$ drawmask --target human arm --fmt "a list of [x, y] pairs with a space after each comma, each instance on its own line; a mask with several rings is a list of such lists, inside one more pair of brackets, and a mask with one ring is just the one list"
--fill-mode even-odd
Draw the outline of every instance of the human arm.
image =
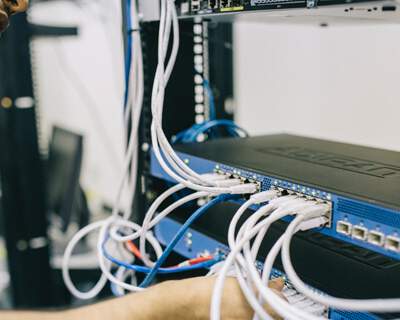
[[[164, 282], [139, 293], [128, 295], [124, 297], [107, 301], [90, 306], [62, 312], [16, 312], [0, 313], [0, 320], [76, 320], [80, 319], [107, 320], [111, 319], [116, 320], [174, 320], [178, 319], [203, 320], [209, 319], [210, 304], [215, 278], [193, 278], [185, 280]], [[252, 310], [246, 301], [235, 278], [227, 278], [222, 302], [221, 315], [223, 320], [244, 320], [252, 318]], [[279, 279], [269, 285], [279, 293], [282, 289], [283, 283]], [[271, 309], [266, 307], [267, 312], [279, 319]]]

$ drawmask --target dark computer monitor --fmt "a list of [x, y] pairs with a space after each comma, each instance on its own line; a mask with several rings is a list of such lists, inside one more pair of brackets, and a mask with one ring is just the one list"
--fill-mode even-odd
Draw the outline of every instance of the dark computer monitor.
[[47, 203], [49, 211], [57, 215], [61, 218], [61, 229], [65, 232], [73, 218], [77, 218], [80, 225], [85, 225], [88, 221], [89, 214], [85, 195], [80, 185], [80, 177], [83, 154], [83, 136], [74, 132], [58, 127], [53, 127], [52, 137], [49, 150], [49, 157], [47, 165]]

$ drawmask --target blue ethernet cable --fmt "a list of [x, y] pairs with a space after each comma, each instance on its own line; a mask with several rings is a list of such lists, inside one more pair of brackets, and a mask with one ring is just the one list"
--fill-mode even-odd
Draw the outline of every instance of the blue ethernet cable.
[[162, 265], [171, 253], [177, 244], [183, 237], [186, 233], [190, 226], [198, 219], [206, 213], [208, 209], [220, 203], [240, 198], [242, 196], [238, 195], [224, 194], [218, 196], [194, 212], [186, 222], [182, 226], [172, 240], [168, 245], [161, 256], [157, 261], [152, 269], [140, 285], [143, 288], [147, 287], [151, 284], [159, 270]]
[[127, 27], [126, 31], [127, 37], [127, 43], [125, 57], [125, 83], [124, 104], [124, 108], [126, 108], [128, 96], [129, 87], [130, 79], [130, 71], [132, 63], [132, 38], [131, 31], [132, 27], [131, 6], [131, 1], [133, 0], [126, 0], [126, 23]]
[[[173, 274], [192, 271], [202, 269], [207, 269], [211, 267], [217, 263], [221, 261], [221, 257], [216, 259], [212, 259], [195, 265], [180, 267], [164, 268], [160, 268], [158, 274]], [[134, 270], [136, 272], [148, 274], [151, 270], [151, 268], [135, 265], [131, 265], [120, 262], [116, 259], [112, 258], [111, 261], [130, 270]], [[114, 296], [120, 296], [122, 295], [118, 292], [117, 285], [111, 281], [110, 287], [112, 292]], [[111, 257], [107, 257], [108, 259]]]
[[233, 137], [248, 136], [248, 133], [244, 129], [240, 127], [230, 120], [226, 120], [222, 119], [223, 120], [214, 120], [208, 121], [204, 123], [194, 125], [190, 128], [177, 134], [174, 138], [172, 142], [174, 144], [179, 142], [186, 143], [197, 142], [196, 139], [200, 134], [205, 133], [218, 127], [224, 127], [228, 130], [229, 134]]
[[209, 121], [205, 123], [200, 127], [196, 129], [195, 129], [190, 138], [194, 139], [199, 135], [206, 132], [211, 129], [221, 126], [225, 127], [229, 129], [233, 129], [234, 130], [242, 133], [246, 136], [248, 136], [248, 133], [243, 129], [230, 120], [226, 120], [222, 119], [223, 120], [215, 120]]
[[172, 140], [173, 144], [181, 142], [182, 143], [186, 143], [197, 142], [197, 137], [202, 133], [209, 132], [209, 138], [215, 138], [214, 130], [218, 127], [224, 127], [227, 131], [231, 137], [240, 137], [241, 135], [248, 136], [247, 132], [232, 121], [228, 120], [216, 120], [216, 113], [215, 98], [212, 89], [208, 80], [204, 78], [203, 84], [208, 96], [210, 109], [209, 120], [200, 124], [196, 124], [189, 128], [177, 134]]
[[[168, 268], [159, 268], [158, 273], [163, 274], [173, 274], [183, 272], [191, 271], [199, 269], [208, 268], [220, 261], [220, 257], [216, 257], [216, 258], [190, 266], [180, 266]], [[128, 270], [132, 270], [136, 272], [148, 274], [153, 270], [151, 268], [137, 265], [132, 265], [117, 259], [109, 254], [106, 249], [106, 245], [110, 237], [106, 237], [105, 241], [103, 241], [102, 248], [103, 256], [110, 261], [115, 264], [123, 267]]]
[[215, 100], [214, 95], [212, 89], [208, 80], [204, 79], [203, 84], [206, 90], [207, 94], [209, 98], [209, 108], [210, 106], [209, 116], [210, 120], [215, 120], [216, 118], [216, 111]]

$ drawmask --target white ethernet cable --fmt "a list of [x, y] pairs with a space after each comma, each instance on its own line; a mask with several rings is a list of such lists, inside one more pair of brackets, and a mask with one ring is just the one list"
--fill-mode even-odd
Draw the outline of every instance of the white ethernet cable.
[[[237, 258], [241, 251], [244, 244], [257, 234], [264, 226], [266, 220], [268, 222], [268, 218], [255, 227], [247, 236], [236, 243], [235, 246], [230, 248], [231, 250], [224, 264], [219, 273], [214, 287], [211, 304], [210, 317], [211, 320], [220, 320], [220, 310], [222, 294], [225, 280], [227, 274], [230, 268]], [[251, 306], [253, 306], [258, 303], [258, 301], [253, 293], [252, 297], [251, 295], [246, 296]], [[263, 318], [271, 319], [264, 311]], [[248, 293], [250, 291], [245, 288], [244, 293]], [[261, 309], [258, 311], [262, 313]], [[241, 284], [242, 281], [238, 282]]]
[[[137, 280], [135, 276], [135, 272], [131, 270], [128, 270], [124, 267], [119, 267], [115, 275], [118, 280], [122, 282], [126, 282], [126, 280], [130, 277], [132, 278], [131, 283], [132, 285], [137, 286]], [[125, 291], [123, 288], [116, 285], [115, 286], [115, 290], [118, 296], [122, 296], [125, 295]]]
[[155, 263], [151, 261], [146, 253], [146, 235], [152, 227], [153, 227], [157, 224], [164, 218], [172, 212], [177, 208], [193, 200], [205, 197], [210, 196], [210, 194], [206, 192], [196, 192], [180, 199], [168, 207], [153, 219], [154, 215], [154, 212], [150, 214], [146, 214], [143, 222], [141, 231], [139, 249], [142, 254], [142, 259], [144, 263], [148, 266], [153, 267]]
[[131, 216], [132, 204], [136, 192], [138, 161], [138, 132], [143, 104], [144, 92], [143, 51], [142, 50], [139, 17], [136, 0], [131, 2], [132, 32], [131, 36], [133, 45], [131, 49], [132, 63], [129, 75], [129, 83], [127, 99], [127, 104], [125, 107], [124, 122], [126, 128], [129, 128], [129, 115], [131, 118], [131, 133], [128, 139], [128, 145], [132, 144], [133, 144], [131, 154], [128, 146], [127, 159], [131, 160], [130, 173], [130, 177], [128, 189], [129, 195], [128, 208], [124, 215], [127, 220]]
[[[149, 230], [153, 228], [157, 224], [164, 218], [177, 208], [193, 200], [210, 196], [210, 194], [206, 192], [199, 192], [191, 194], [175, 202], [166, 208], [153, 219], [154, 216], [162, 202], [166, 200], [170, 196], [175, 193], [180, 191], [185, 188], [181, 183], [170, 188], [157, 198], [150, 207], [145, 216], [141, 230], [128, 235], [123, 236], [118, 234], [118, 227], [116, 226], [112, 227], [110, 231], [110, 235], [113, 240], [120, 242], [132, 241], [140, 237], [141, 242], [140, 245], [140, 251], [142, 254], [143, 260], [147, 266], [151, 267], [155, 264], [147, 258], [145, 243], [146, 239], [145, 236]], [[204, 174], [208, 178], [221, 183], [229, 181], [227, 176], [215, 174]]]
[[[148, 210], [147, 214], [151, 214], [155, 213], [161, 204], [168, 198], [174, 194], [186, 188], [181, 183], [170, 188], [160, 195], [152, 204]], [[128, 235], [120, 235], [117, 230], [119, 230], [117, 226], [111, 227], [110, 234], [110, 235], [112, 239], [119, 242], [123, 242], [130, 241], [136, 239], [140, 236], [140, 233], [138, 232]]]
[[[62, 273], [65, 284], [69, 291], [76, 297], [80, 299], [90, 299], [99, 294], [107, 282], [107, 275], [109, 272], [111, 265], [107, 260], [104, 265], [103, 263], [104, 268], [107, 272], [102, 274], [100, 279], [92, 289], [86, 292], [82, 292], [77, 289], [73, 283], [69, 271], [69, 263], [73, 250], [80, 240], [90, 233], [99, 229], [102, 229], [111, 222], [124, 224], [123, 225], [133, 229], [138, 229], [141, 227], [131, 222], [121, 219], [116, 219], [111, 217], [111, 218], [92, 223], [78, 231], [69, 243], [64, 254], [62, 268]], [[151, 233], [147, 233], [147, 238], [149, 242], [158, 256], [161, 256], [162, 250], [158, 242]], [[120, 285], [118, 279], [114, 282], [121, 287], [125, 287]], [[101, 239], [101, 245], [103, 245], [104, 235]], [[103, 260], [103, 256], [101, 260]]]
[[[110, 218], [93, 223], [79, 231], [73, 238], [68, 245], [64, 254], [63, 265], [63, 275], [64, 281], [67, 287], [73, 295], [81, 299], [90, 299], [96, 296], [106, 284], [108, 280], [116, 284], [117, 286], [130, 291], [138, 291], [143, 289], [122, 282], [110, 273], [110, 262], [104, 258], [102, 248], [104, 240], [111, 227], [111, 232], [109, 233], [110, 239], [120, 242], [137, 239], [141, 236], [143, 228], [140, 226], [122, 217], [112, 216]], [[69, 261], [74, 248], [80, 240], [92, 232], [100, 229], [97, 246], [99, 264], [103, 274], [97, 284], [89, 292], [80, 292], [73, 284], [69, 274]], [[210, 194], [203, 192], [199, 192], [190, 195], [179, 200], [169, 206], [157, 216], [149, 222], [148, 228], [152, 228], [163, 218], [179, 206], [184, 204], [194, 199], [204, 196], [209, 196]], [[162, 203], [167, 197], [184, 188], [181, 184], [172, 187], [162, 194], [153, 204], [147, 213], [152, 217]], [[146, 239], [152, 246], [158, 258], [162, 253], [162, 249], [157, 239], [153, 236], [151, 232], [144, 232]], [[122, 228], [135, 231], [127, 237], [118, 235], [118, 231]], [[222, 179], [222, 175], [217, 178]], [[151, 260], [149, 264], [152, 264]]]
[[[165, 93], [165, 89], [175, 63], [179, 47], [179, 25], [175, 5], [173, 0], [161, 0], [161, 14], [160, 18], [158, 64], [153, 86], [152, 99], [152, 110], [153, 120], [151, 128], [152, 145], [154, 153], [164, 171], [175, 180], [189, 188], [199, 191], [204, 191], [217, 194], [224, 193], [255, 193], [255, 189], [249, 191], [247, 190], [242, 191], [227, 187], [220, 187], [213, 181], [202, 176], [195, 172], [182, 161], [173, 149], [165, 135], [162, 128], [162, 117]], [[171, 53], [167, 62], [166, 59], [167, 51], [172, 30], [173, 34], [173, 41]]]
[[[265, 225], [258, 235], [262, 234], [264, 237], [272, 222], [276, 221], [280, 219], [285, 216], [289, 215], [294, 214], [300, 210], [304, 209], [313, 205], [312, 201], [307, 201], [301, 198], [295, 198], [288, 196], [276, 199], [276, 200], [280, 200], [281, 206], [272, 213], [270, 217], [271, 222]], [[250, 249], [250, 244], [248, 241], [243, 247], [245, 263], [243, 270], [247, 271], [243, 277], [249, 272], [251, 271], [249, 266], [250, 264], [256, 270], [255, 266], [256, 264], [256, 259]], [[255, 224], [263, 215], [263, 214], [266, 211], [264, 207], [264, 212], [261, 210], [257, 213], [250, 217], [244, 225], [243, 225], [239, 235], [247, 234], [250, 230]], [[264, 283], [267, 284], [268, 280], [262, 283], [261, 280], [253, 277], [251, 281], [259, 281], [253, 285], [249, 280], [247, 284], [244, 282], [242, 286], [247, 286], [247, 290], [251, 290], [254, 286], [261, 285]], [[257, 300], [253, 292], [250, 296], [246, 296], [250, 301], [251, 299], [253, 305], [256, 304], [255, 300]], [[287, 318], [291, 318], [290, 314], [286, 313], [285, 315]], [[256, 250], [257, 253], [260, 243], [254, 245], [258, 246]], [[265, 318], [265, 315], [264, 317], [257, 312], [256, 315]], [[259, 303], [259, 307], [261, 307], [262, 299]], [[271, 289], [270, 292], [274, 292]]]
[[[119, 281], [126, 282], [130, 277], [130, 284], [137, 286], [137, 281], [136, 272], [133, 270], [128, 269], [123, 266], [119, 266], [115, 275], [115, 276]], [[121, 243], [116, 243], [118, 251], [120, 257], [124, 257], [124, 262], [129, 262], [129, 264], [133, 264], [136, 260], [136, 256], [126, 251], [124, 245]], [[115, 284], [111, 284], [111, 289], [115, 296], [122, 296], [126, 293], [124, 289]], [[116, 244], [111, 242], [112, 246]]]
[[[308, 201], [302, 198], [298, 198], [297, 196], [288, 196], [288, 201], [286, 202], [279, 201], [283, 199], [276, 199], [276, 201], [271, 201], [273, 205], [279, 205], [278, 210], [286, 212], [293, 212], [295, 213], [310, 206], [314, 206], [316, 202]], [[253, 244], [251, 250], [251, 254], [252, 254], [253, 260], [256, 260], [260, 247], [265, 236], [270, 226], [266, 225], [257, 235]], [[245, 252], [250, 250], [249, 244], [245, 244], [247, 245], [243, 248]], [[252, 216], [251, 219], [255, 221], [253, 224], [260, 218], [256, 216]], [[245, 233], [249, 228], [244, 228]], [[249, 222], [250, 226], [252, 223], [250, 220]], [[290, 197], [294, 197], [291, 200]]]
[[[130, 133], [129, 142], [125, 158], [122, 177], [120, 181], [114, 206], [111, 218], [91, 224], [79, 231], [70, 242], [66, 249], [63, 260], [63, 276], [65, 284], [72, 294], [81, 299], [90, 299], [97, 295], [102, 289], [107, 281], [107, 276], [103, 274], [97, 284], [89, 292], [80, 292], [73, 284], [69, 274], [69, 260], [73, 250], [77, 243], [84, 237], [90, 233], [109, 225], [110, 221], [117, 221], [119, 215], [121, 198], [125, 188], [128, 183], [131, 203], [135, 192], [137, 176], [137, 165], [138, 133], [139, 120], [143, 102], [143, 66], [140, 33], [136, 32], [133, 36], [135, 38], [132, 55], [133, 56], [130, 83], [127, 106], [126, 105], [125, 122], [130, 115], [132, 118], [132, 128]], [[132, 13], [134, 26], [138, 31], [139, 25], [139, 20], [136, 2], [132, 0]], [[130, 204], [127, 210], [124, 214], [124, 219], [127, 220], [131, 214]], [[108, 261], [103, 264], [105, 271], [110, 269], [111, 265]], [[150, 240], [148, 241], [156, 245], [156, 239]], [[128, 177], [130, 171], [131, 175], [128, 181]], [[160, 250], [154, 250], [158, 251], [160, 254]]]
[[[136, 189], [137, 171], [138, 137], [139, 122], [143, 101], [143, 66], [140, 33], [134, 31], [139, 29], [139, 20], [136, 2], [132, 0], [132, 6], [133, 26], [135, 38], [132, 55], [133, 59], [125, 118], [126, 123], [131, 116], [131, 130], [123, 168], [123, 173], [117, 191], [116, 199], [111, 216], [107, 219], [90, 224], [78, 232], [69, 243], [64, 255], [62, 272], [65, 284], [72, 294], [81, 299], [91, 299], [99, 293], [109, 280], [118, 286], [120, 290], [139, 291], [143, 289], [134, 285], [125, 283], [121, 273], [116, 276], [110, 274], [112, 263], [105, 259], [103, 252], [104, 241], [109, 238], [114, 241], [122, 242], [128, 239], [135, 239], [141, 236], [141, 246], [143, 250], [145, 240], [150, 242], [158, 258], [162, 253], [161, 246], [148, 229], [152, 227], [179, 205], [201, 196], [215, 196], [222, 193], [239, 194], [251, 194], [257, 192], [257, 186], [253, 184], [242, 184], [240, 180], [225, 182], [210, 175], [199, 175], [189, 168], [176, 154], [166, 138], [162, 128], [162, 115], [164, 100], [165, 88], [173, 69], [178, 51], [179, 45], [179, 28], [175, 5], [173, 0], [162, 0], [159, 39], [158, 65], [153, 87], [152, 102], [153, 121], [151, 131], [154, 152], [162, 167], [172, 178], [181, 183], [166, 194], [161, 195], [151, 208], [144, 228], [129, 221], [131, 214], [131, 206], [126, 210], [122, 216], [119, 215], [121, 198], [124, 191], [128, 188], [131, 203]], [[81, 292], [74, 286], [69, 273], [69, 261], [75, 246], [83, 237], [96, 230], [100, 230], [97, 245], [97, 254], [102, 276], [92, 289], [87, 292]], [[165, 198], [185, 187], [204, 192], [188, 196], [164, 210], [159, 217], [152, 219], [156, 211]], [[165, 67], [166, 57], [172, 27], [174, 36], [171, 54]], [[119, 235], [118, 231], [121, 227], [134, 231], [132, 235], [124, 236]], [[154, 264], [143, 254], [144, 259], [148, 265]], [[172, 170], [165, 162], [164, 157], [172, 168]]]
[[[258, 272], [254, 265], [254, 260], [252, 254], [248, 249], [245, 253], [247, 264], [247, 270], [261, 297], [270, 304], [270, 306], [286, 319], [302, 319], [306, 320], [317, 319], [322, 319], [321, 317], [315, 316], [290, 304], [276, 295], [272, 290], [262, 285], [267, 283], [271, 273], [273, 264], [279, 251], [282, 240], [281, 238], [270, 251], [264, 264], [264, 268], [262, 277], [261, 279]], [[307, 224], [301, 226], [305, 230], [315, 228], [320, 226], [326, 224], [326, 219], [319, 216], [321, 216], [327, 212], [328, 208], [325, 204], [314, 204], [315, 205], [305, 207], [297, 210], [297, 214], [303, 216], [308, 214], [307, 219], [313, 219], [311, 220], [307, 220]], [[278, 219], [280, 214], [278, 212], [277, 216], [273, 217], [274, 213], [270, 216], [271, 220]]]
[[[268, 225], [275, 221], [280, 219], [289, 213], [294, 214], [294, 212], [290, 212], [290, 207], [285, 210], [277, 210], [264, 220], [260, 222], [253, 228], [247, 232], [242, 232], [243, 238], [238, 239], [233, 248], [231, 245], [231, 252], [226, 260], [224, 265], [221, 270], [215, 285], [211, 307], [210, 315], [213, 320], [220, 318], [220, 306], [222, 291], [226, 274], [231, 266], [240, 256], [240, 252], [247, 243]], [[281, 305], [283, 310], [278, 310], [290, 319], [321, 319], [305, 313], [299, 309], [291, 306], [285, 301], [276, 295], [273, 291], [262, 284], [261, 279], [257, 279], [257, 281], [252, 283], [257, 287], [258, 290], [264, 290], [264, 293], [270, 294], [268, 301], [273, 308], [277, 308], [277, 306]], [[251, 286], [244, 285], [243, 290], [249, 302], [253, 307], [258, 304], [259, 305], [257, 313], [259, 315], [264, 319], [271, 319], [263, 310]], [[249, 250], [249, 255], [251, 259], [251, 266], [253, 272], [259, 277], [258, 272], [255, 266], [255, 262], [252, 257], [252, 256]], [[243, 279], [248, 278], [248, 273], [241, 275], [239, 274], [239, 283], [243, 286]], [[272, 208], [267, 206], [262, 207], [266, 214]], [[254, 224], [259, 219], [251, 219]], [[244, 271], [248, 271], [249, 266], [248, 265]], [[236, 269], [241, 273], [241, 268]], [[263, 216], [259, 211], [260, 217]], [[299, 314], [303, 317], [298, 317]]]
[[290, 245], [292, 237], [297, 231], [297, 227], [301, 224], [305, 217], [298, 217], [300, 218], [290, 224], [286, 232], [282, 241], [282, 260], [286, 274], [294, 286], [298, 291], [311, 299], [327, 306], [333, 307], [342, 310], [347, 310], [363, 312], [400, 312], [400, 298], [388, 299], [367, 299], [363, 300], [357, 299], [345, 299], [322, 295], [312, 290], [303, 283], [296, 273], [290, 259]]
[[[255, 204], [260, 204], [271, 200], [279, 196], [280, 192], [275, 190], [271, 190], [262, 192], [255, 194], [246, 202], [241, 206], [234, 216], [229, 227], [228, 236], [228, 242], [231, 248], [235, 246], [235, 233], [237, 224], [239, 220], [247, 209], [251, 206]], [[259, 304], [256, 297], [252, 292], [252, 291], [246, 283], [245, 276], [241, 270], [245, 265], [243, 258], [239, 253], [236, 258], [237, 260], [235, 264], [236, 275], [240, 286], [249, 303], [256, 313], [265, 319], [272, 319], [265, 311], [263, 307]], [[255, 213], [263, 212], [260, 215], [264, 215], [268, 213], [273, 210], [273, 205], [269, 204], [269, 205], [264, 206]], [[240, 238], [240, 230], [238, 236]]]
[[[115, 221], [112, 216], [107, 222], [101, 225], [100, 233], [97, 244], [99, 264], [104, 276], [110, 281], [115, 284], [127, 290], [134, 291], [139, 291], [143, 289], [139, 287], [119, 281], [120, 280], [110, 273], [110, 266], [108, 262], [103, 255], [103, 242], [109, 232], [110, 225], [120, 224], [140, 233], [145, 231], [144, 227], [139, 226], [139, 228], [133, 223], [122, 219], [119, 221]], [[182, 205], [194, 199], [206, 196], [212, 196], [214, 195], [209, 193], [203, 192], [198, 192], [193, 194], [176, 201], [176, 204], [172, 204], [167, 208], [158, 216], [153, 219], [153, 223], [149, 223], [149, 227], [153, 224], [154, 226], [156, 221], [157, 223], [179, 205]], [[150, 241], [149, 235], [151, 235], [151, 232], [146, 232], [146, 239]], [[152, 262], [148, 260], [147, 263], [152, 264]], [[157, 254], [157, 258], [159, 258], [160, 254]]]

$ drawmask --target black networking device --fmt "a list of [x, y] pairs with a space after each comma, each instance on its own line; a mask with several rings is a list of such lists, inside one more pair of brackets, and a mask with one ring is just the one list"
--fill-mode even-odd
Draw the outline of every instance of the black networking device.
[[[343, 5], [347, 6], [343, 10], [344, 13], [349, 13], [355, 9], [364, 10], [365, 8], [365, 13], [373, 14], [378, 11], [396, 11], [396, 5], [390, 2], [361, 0], [177, 0], [176, 3], [178, 12], [181, 17], [188, 16], [207, 16], [220, 15], [245, 12], [248, 13], [260, 11], [266, 11], [280, 9], [307, 9], [319, 7], [328, 7], [334, 5]], [[366, 3], [366, 7], [362, 5]], [[382, 4], [382, 6], [378, 6], [378, 4]]]

